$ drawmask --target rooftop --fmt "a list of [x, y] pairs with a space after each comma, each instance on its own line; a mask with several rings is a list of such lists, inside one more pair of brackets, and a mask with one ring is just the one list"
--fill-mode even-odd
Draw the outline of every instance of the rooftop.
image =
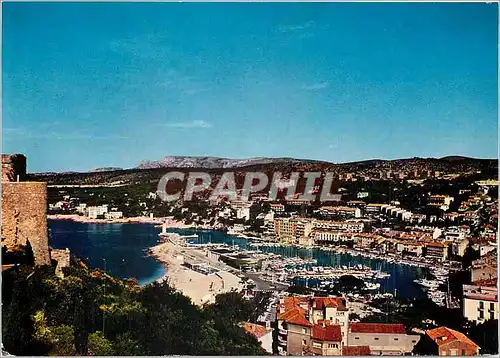
[[271, 328], [267, 328], [264, 326], [248, 322], [245, 322], [243, 326], [244, 330], [248, 333], [253, 335], [257, 338], [260, 338], [268, 333], [272, 331], [272, 329]]
[[372, 323], [350, 323], [350, 331], [356, 333], [376, 333], [399, 334], [406, 334], [405, 326], [402, 324], [394, 324]]
[[329, 325], [325, 327], [318, 325], [314, 325], [312, 331], [312, 338], [317, 340], [326, 341], [333, 341], [338, 342], [342, 341], [342, 335], [340, 325]]
[[372, 353], [369, 346], [344, 346], [342, 349], [342, 355], [345, 356], [368, 356]]
[[426, 333], [436, 344], [440, 345], [455, 341], [459, 341], [466, 344], [476, 346], [474, 347], [479, 347], [479, 346], [462, 333], [443, 326], [444, 327], [440, 327], [430, 330], [426, 331]]

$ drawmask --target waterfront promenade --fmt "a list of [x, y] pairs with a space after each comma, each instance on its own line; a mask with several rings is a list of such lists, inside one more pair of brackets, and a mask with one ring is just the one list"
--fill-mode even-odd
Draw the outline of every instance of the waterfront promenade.
[[[216, 295], [234, 290], [238, 291], [244, 288], [243, 283], [236, 270], [222, 263], [208, 258], [201, 250], [194, 248], [190, 248], [176, 244], [170, 239], [166, 239], [168, 240], [153, 247], [149, 251], [151, 255], [166, 266], [166, 274], [157, 281], [167, 280], [174, 287], [190, 298], [192, 302], [198, 305], [214, 302]], [[194, 269], [197, 267], [205, 269], [211, 268], [217, 271], [210, 274], [206, 274]]]

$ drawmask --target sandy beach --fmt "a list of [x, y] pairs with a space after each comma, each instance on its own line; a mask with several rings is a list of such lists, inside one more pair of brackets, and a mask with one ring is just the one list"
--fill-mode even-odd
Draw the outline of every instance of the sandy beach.
[[[211, 262], [201, 251], [176, 245], [168, 241], [150, 249], [150, 254], [166, 266], [166, 274], [157, 281], [168, 280], [171, 285], [180, 291], [185, 295], [191, 298], [192, 302], [198, 305], [213, 302], [217, 294], [227, 292], [233, 289], [239, 290], [243, 288], [240, 278], [234, 274], [222, 269], [227, 267], [223, 264], [219, 262]], [[216, 273], [206, 275], [183, 266], [184, 261], [195, 263], [206, 263], [221, 270]]]
[[148, 217], [134, 217], [115, 219], [96, 219], [74, 214], [56, 214], [52, 215], [47, 215], [47, 219], [62, 220], [71, 220], [77, 222], [110, 224], [115, 223], [142, 223], [163, 224], [165, 223], [167, 228], [190, 228], [194, 226], [190, 225], [186, 225], [182, 222], [173, 220], [169, 218], [158, 217], [154, 218]]

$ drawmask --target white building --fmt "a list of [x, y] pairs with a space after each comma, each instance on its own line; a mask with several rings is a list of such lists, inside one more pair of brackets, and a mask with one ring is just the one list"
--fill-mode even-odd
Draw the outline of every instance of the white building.
[[498, 289], [494, 286], [485, 286], [463, 285], [463, 316], [469, 320], [479, 324], [491, 319], [498, 319]]
[[273, 341], [273, 329], [268, 327], [248, 322], [245, 322], [243, 325], [244, 330], [249, 334], [252, 334], [260, 342], [263, 349], [267, 352], [271, 354], [273, 353], [272, 345]]
[[246, 221], [250, 220], [250, 207], [241, 207], [236, 210], [236, 215], [237, 219], [245, 219]]
[[96, 219], [99, 216], [103, 215], [108, 212], [108, 206], [106, 203], [105, 205], [95, 206], [91, 206], [87, 207], [87, 216], [90, 218]]
[[112, 211], [104, 214], [105, 218], [108, 219], [119, 219], [123, 217], [123, 213], [120, 211]]
[[79, 213], [84, 214], [86, 213], [87, 205], [86, 203], [81, 203], [76, 207], [76, 211]]
[[362, 198], [368, 197], [369, 195], [369, 193], [367, 192], [358, 192], [357, 194], [357, 198], [361, 199]]

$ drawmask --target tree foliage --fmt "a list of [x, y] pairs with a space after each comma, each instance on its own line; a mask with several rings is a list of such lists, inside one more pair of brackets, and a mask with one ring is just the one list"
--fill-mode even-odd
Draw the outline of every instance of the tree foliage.
[[23, 267], [16, 270], [9, 270], [4, 279], [3, 338], [4, 347], [9, 353], [19, 355], [211, 355], [256, 355], [265, 354], [256, 338], [246, 333], [240, 326], [241, 321], [255, 320], [266, 303], [265, 295], [253, 301], [247, 301], [241, 294], [234, 292], [218, 295], [214, 303], [201, 307], [194, 305], [188, 298], [172, 288], [167, 282], [155, 283], [142, 288], [127, 281], [114, 278], [99, 271], [91, 271], [82, 265], [76, 264], [64, 270], [64, 278], [56, 277], [51, 266], [35, 268]]

